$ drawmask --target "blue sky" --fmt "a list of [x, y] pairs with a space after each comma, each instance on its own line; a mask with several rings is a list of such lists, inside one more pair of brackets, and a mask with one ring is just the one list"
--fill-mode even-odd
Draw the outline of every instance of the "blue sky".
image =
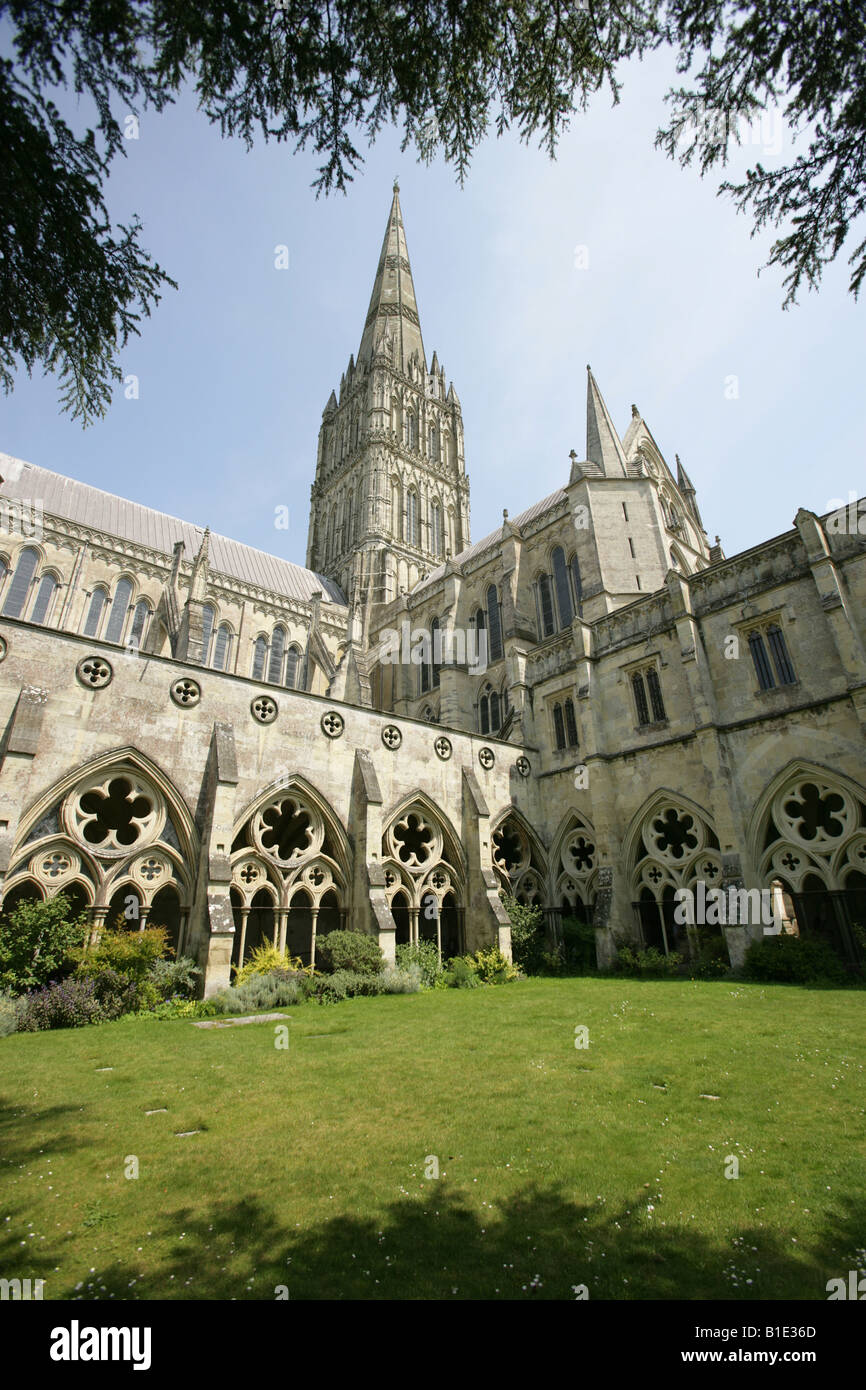
[[[289, 147], [224, 142], [188, 98], [162, 114], [147, 114], [109, 181], [109, 208], [116, 221], [140, 213], [146, 246], [177, 282], [123, 354], [123, 371], [139, 377], [139, 399], [127, 400], [119, 387], [107, 417], [85, 431], [59, 411], [56, 381], [22, 374], [11, 397], [0, 397], [0, 449], [304, 563], [308, 504], [322, 410], [361, 335], [396, 173], [427, 353], [435, 349], [462, 402], [475, 540], [567, 480], [569, 450], [585, 455], [585, 367], [589, 361], [621, 433], [636, 402], [670, 464], [677, 451], [691, 475], [710, 539], [718, 532], [729, 556], [789, 527], [800, 504], [822, 512], [850, 491], [866, 494], [858, 401], [862, 394], [865, 313], [848, 295], [844, 256], [826, 273], [822, 289], [783, 313], [781, 273], [761, 268], [773, 235], [750, 238], [751, 222], [716, 194], [717, 179], [681, 169], [652, 146], [673, 64], [660, 54], [625, 71], [622, 103], [598, 96], [587, 115], [576, 115], [553, 163], [537, 147], [491, 136], [478, 150], [463, 190], [445, 163], [420, 166], [391, 131], [377, 141], [347, 194], [316, 199], [311, 187], [316, 160]], [[274, 247], [289, 247], [289, 270], [275, 270]], [[749, 152], [770, 164], [776, 137]], [[275, 529], [275, 508], [288, 505], [290, 528]], [[782, 131], [781, 158], [790, 155], [789, 137]]]

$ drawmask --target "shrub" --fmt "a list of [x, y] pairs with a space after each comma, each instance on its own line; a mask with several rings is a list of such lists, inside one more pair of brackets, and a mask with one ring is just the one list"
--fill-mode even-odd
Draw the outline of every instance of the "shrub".
[[83, 945], [89, 926], [89, 918], [86, 913], [72, 918], [70, 901], [62, 893], [45, 901], [23, 901], [0, 918], [0, 989], [22, 994], [46, 984], [52, 977], [71, 972], [74, 949]]
[[692, 978], [703, 979], [718, 979], [728, 974], [731, 968], [729, 956], [725, 940], [718, 936], [710, 936], [702, 940], [697, 958], [691, 962], [690, 973]]
[[327, 1003], [348, 997], [379, 994], [383, 992], [383, 973], [365, 974], [356, 971], [338, 970], [330, 974], [317, 976], [315, 984], [309, 995], [320, 1003]]
[[452, 988], [471, 988], [480, 987], [481, 982], [475, 969], [463, 957], [457, 957], [450, 961], [443, 977], [444, 984]]
[[102, 1012], [102, 1021], [108, 1021], [137, 1010], [145, 1000], [150, 998], [150, 988], [146, 981], [137, 981], [114, 970], [107, 968], [92, 978], [95, 995], [100, 1004]]
[[683, 958], [680, 954], [673, 952], [666, 955], [655, 947], [651, 947], [644, 950], [621, 945], [614, 960], [614, 972], [635, 977], [669, 977], [677, 974]]
[[161, 1000], [150, 1010], [145, 1011], [141, 1017], [163, 1020], [184, 1019], [198, 1019], [214, 1017], [220, 1012], [213, 1000], [198, 1000], [175, 996], [169, 999]]
[[226, 988], [209, 1001], [217, 1013], [237, 1015], [278, 1008], [298, 1003], [301, 998], [297, 981], [272, 975], [254, 975], [241, 985]]
[[0, 992], [0, 1037], [11, 1035], [17, 1031], [19, 1026], [19, 1016], [23, 1002], [11, 994]]
[[436, 943], [430, 940], [421, 940], [416, 943], [401, 944], [396, 947], [396, 964], [402, 971], [417, 967], [422, 988], [434, 988], [444, 971]]
[[559, 976], [564, 972], [566, 965], [565, 951], [561, 943], [552, 949], [543, 951], [540, 956], [539, 965], [535, 974]]
[[304, 969], [300, 957], [291, 957], [286, 951], [282, 951], [271, 941], [266, 938], [263, 944], [256, 948], [240, 970], [237, 970], [234, 982], [235, 986], [243, 985], [252, 977], [259, 975], [267, 975], [281, 973], [287, 977], [292, 977]]
[[311, 986], [306, 992], [308, 997], [323, 1005], [339, 1002], [347, 997], [347, 986], [345, 977], [348, 972], [340, 972], [318, 976], [311, 982]]
[[118, 928], [104, 930], [95, 946], [86, 946], [72, 952], [73, 959], [77, 962], [77, 974], [81, 976], [92, 976], [109, 969], [142, 983], [146, 980], [153, 965], [158, 961], [173, 954], [173, 950], [168, 944], [168, 932], [164, 927], [150, 926], [141, 931]]
[[483, 984], [501, 984], [515, 980], [520, 976], [518, 971], [495, 945], [485, 949], [478, 949], [473, 956], [467, 955], [464, 959]]
[[751, 944], [745, 958], [743, 973], [746, 978], [759, 981], [775, 981], [793, 983], [843, 983], [848, 978], [844, 966], [830, 945], [819, 938], [805, 938], [782, 933]]
[[511, 923], [512, 954], [515, 965], [527, 974], [538, 974], [542, 968], [542, 958], [545, 948], [544, 915], [542, 909], [521, 904], [513, 897], [504, 894], [503, 902]]
[[194, 994], [196, 986], [196, 977], [201, 977], [202, 971], [190, 957], [183, 957], [177, 960], [158, 959], [150, 966], [147, 976], [148, 980], [154, 985], [161, 1000], [167, 1000], [173, 997], [189, 998]]
[[594, 972], [597, 968], [596, 938], [594, 926], [577, 918], [565, 916], [562, 920], [562, 929], [565, 965], [581, 973]]
[[384, 959], [376, 938], [359, 931], [331, 931], [317, 939], [316, 955], [319, 968], [326, 973], [344, 971], [373, 976], [383, 971]]
[[[382, 992], [388, 994], [404, 994], [418, 992], [422, 989], [423, 974], [421, 964], [417, 961], [410, 960], [406, 965], [387, 966], [381, 977], [382, 987]], [[420, 944], [428, 945], [433, 944], [425, 942]]]
[[33, 1032], [65, 1027], [77, 1027], [102, 1020], [102, 1008], [96, 994], [94, 980], [72, 977], [64, 981], [51, 983], [23, 997], [19, 1022], [19, 1032]]

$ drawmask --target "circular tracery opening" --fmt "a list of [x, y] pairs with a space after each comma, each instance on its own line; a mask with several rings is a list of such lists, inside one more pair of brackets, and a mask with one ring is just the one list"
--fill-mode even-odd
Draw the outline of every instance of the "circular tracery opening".
[[313, 843], [313, 825], [309, 813], [300, 803], [290, 798], [286, 799], [266, 808], [261, 814], [261, 826], [260, 837], [262, 847], [283, 862], [288, 862], [302, 857]]
[[97, 787], [83, 794], [79, 799], [80, 831], [83, 839], [93, 845], [111, 845], [125, 848], [134, 845], [142, 838], [146, 822], [153, 812], [153, 805], [147, 797], [136, 792], [131, 782], [126, 777], [115, 777], [108, 783], [107, 788]]
[[398, 846], [397, 855], [401, 862], [408, 865], [419, 865], [425, 863], [430, 856], [433, 839], [433, 831], [418, 815], [411, 813], [393, 828], [393, 837]]

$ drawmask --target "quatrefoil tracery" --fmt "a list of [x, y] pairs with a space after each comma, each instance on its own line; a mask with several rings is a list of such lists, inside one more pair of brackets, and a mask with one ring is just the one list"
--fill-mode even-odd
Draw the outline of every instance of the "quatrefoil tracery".
[[50, 886], [52, 890], [63, 881], [70, 879], [77, 875], [81, 866], [81, 859], [77, 853], [64, 845], [52, 845], [31, 857], [28, 868], [29, 873], [38, 880]]

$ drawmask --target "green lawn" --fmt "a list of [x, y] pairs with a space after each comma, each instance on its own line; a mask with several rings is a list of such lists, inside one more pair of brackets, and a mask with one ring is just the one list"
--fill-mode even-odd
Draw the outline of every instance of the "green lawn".
[[[574, 1298], [573, 1286], [587, 1285], [590, 1298], [826, 1299], [826, 1281], [866, 1262], [864, 993], [734, 983], [526, 980], [506, 987], [382, 997], [286, 1009], [290, 1048], [276, 1049], [273, 1023], [204, 1031], [184, 1022], [125, 1020], [105, 1026], [0, 1039], [0, 1275], [45, 1278], [45, 1298], [269, 1298], [284, 1284], [291, 1298]], [[575, 1049], [575, 1025], [589, 1027], [589, 1048]], [[429, 1155], [438, 1158], [440, 1178], [424, 1177]], [[139, 1178], [123, 1176], [130, 1155], [138, 1158]], [[732, 1154], [739, 1160], [739, 1178], [725, 1177]]]

